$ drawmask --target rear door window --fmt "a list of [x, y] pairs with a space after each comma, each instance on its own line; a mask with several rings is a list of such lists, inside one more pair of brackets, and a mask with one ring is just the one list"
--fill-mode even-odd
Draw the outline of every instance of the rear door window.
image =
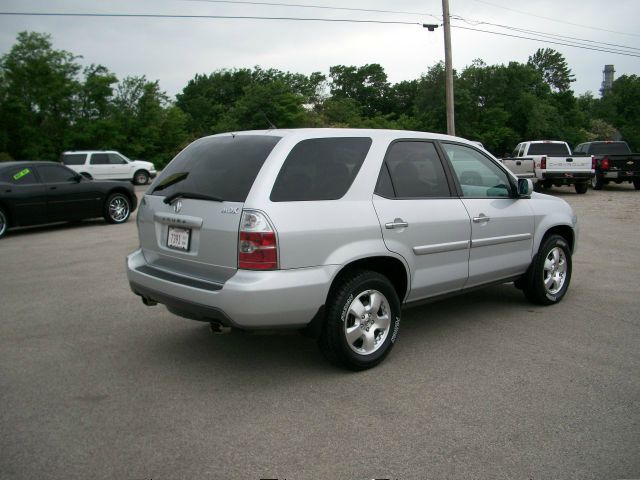
[[95, 153], [91, 155], [90, 164], [93, 165], [106, 165], [110, 163], [109, 160], [109, 154], [103, 153]]
[[422, 141], [399, 141], [392, 144], [388, 149], [378, 182], [375, 193], [390, 199], [391, 195], [397, 198], [438, 198], [450, 196], [450, 191], [443, 166], [433, 143]]
[[63, 154], [62, 157], [62, 162], [66, 165], [84, 165], [86, 160], [87, 154]]
[[344, 196], [353, 182], [372, 144], [372, 139], [367, 137], [339, 137], [335, 138], [320, 138], [304, 140], [295, 145], [287, 157], [278, 175], [271, 193], [270, 198], [273, 202], [302, 201], [335, 200]]
[[38, 181], [33, 172], [33, 167], [26, 167], [21, 166], [17, 167], [14, 167], [6, 170], [0, 174], [0, 181], [16, 185], [22, 185], [38, 183]]
[[281, 137], [262, 135], [227, 135], [203, 138], [192, 143], [175, 157], [163, 171], [150, 188], [150, 195], [168, 196], [178, 193], [198, 194], [216, 197], [225, 201], [244, 202], [263, 164]]

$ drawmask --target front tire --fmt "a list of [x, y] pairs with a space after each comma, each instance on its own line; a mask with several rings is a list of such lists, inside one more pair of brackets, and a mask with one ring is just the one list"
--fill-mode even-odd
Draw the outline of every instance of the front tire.
[[326, 317], [319, 343], [321, 351], [331, 361], [352, 370], [359, 371], [373, 367], [383, 361], [395, 343], [400, 325], [400, 304], [397, 293], [387, 278], [377, 272], [359, 271], [341, 280], [331, 289], [327, 303]]
[[635, 190], [640, 190], [640, 178], [634, 178], [633, 181], [633, 183]]
[[123, 223], [127, 221], [131, 212], [131, 201], [124, 193], [113, 193], [108, 197], [104, 207], [104, 218], [108, 223], [117, 224]]
[[571, 252], [569, 246], [564, 238], [558, 235], [552, 235], [544, 240], [536, 256], [522, 280], [522, 288], [527, 299], [533, 303], [544, 305], [550, 305], [560, 302], [566, 293], [570, 282], [572, 271], [572, 265]]
[[140, 170], [135, 173], [134, 178], [134, 184], [139, 185], [145, 185], [148, 183], [149, 179], [149, 175], [146, 171], [142, 170]]
[[5, 211], [1, 208], [0, 209], [0, 238], [4, 237], [9, 227], [9, 223], [8, 216]]
[[586, 193], [588, 188], [588, 184], [586, 182], [584, 183], [575, 183], [574, 186], [575, 190], [577, 194], [582, 194]]

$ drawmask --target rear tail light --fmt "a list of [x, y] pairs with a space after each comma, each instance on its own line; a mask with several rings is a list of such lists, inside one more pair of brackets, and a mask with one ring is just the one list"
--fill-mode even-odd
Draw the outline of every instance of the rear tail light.
[[591, 156], [592, 164], [591, 168], [595, 170], [597, 166], [597, 163], [595, 158], [593, 155]]
[[238, 256], [238, 268], [249, 270], [275, 270], [278, 266], [278, 258], [277, 237], [274, 229], [265, 215], [260, 212], [249, 210], [244, 210], [242, 216], [239, 233]]
[[601, 161], [601, 169], [604, 170], [608, 170], [610, 166], [608, 157], [604, 157]]
[[546, 168], [546, 163], [547, 159], [546, 156], [542, 156], [541, 159], [540, 165], [541, 165], [540, 169], [545, 170]]

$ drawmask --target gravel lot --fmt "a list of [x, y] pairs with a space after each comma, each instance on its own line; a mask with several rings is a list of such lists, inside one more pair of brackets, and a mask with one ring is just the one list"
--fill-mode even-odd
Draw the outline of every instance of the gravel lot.
[[10, 233], [0, 244], [0, 479], [194, 479], [198, 478], [281, 479], [459, 478], [464, 479], [597, 479], [640, 478], [640, 194], [629, 185], [611, 186], [579, 196], [567, 187], [550, 190], [570, 202], [580, 217], [581, 235], [570, 292], [561, 304], [547, 308], [531, 306], [511, 284], [495, 287], [405, 312], [399, 340], [390, 357], [376, 369], [360, 373], [343, 372], [326, 363], [311, 340], [295, 335], [211, 335], [206, 325], [175, 317], [160, 306], [148, 308], [128, 290], [123, 258], [138, 245], [134, 221], [115, 227], [99, 221], [25, 229]]

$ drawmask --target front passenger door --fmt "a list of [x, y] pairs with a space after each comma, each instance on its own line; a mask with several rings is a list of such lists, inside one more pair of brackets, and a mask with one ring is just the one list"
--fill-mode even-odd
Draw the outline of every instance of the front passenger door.
[[469, 259], [469, 278], [465, 287], [470, 287], [524, 273], [531, 262], [534, 226], [534, 216], [528, 199], [516, 197], [516, 187], [510, 180], [510, 176], [493, 160], [478, 150], [463, 144], [442, 142], [441, 145], [449, 160], [458, 182], [462, 194], [461, 199], [472, 221], [471, 248]]
[[69, 220], [75, 220], [94, 217], [99, 215], [101, 200], [101, 195], [94, 182], [81, 178], [74, 172], [68, 168], [61, 165], [51, 164], [53, 165], [37, 165], [37, 171], [44, 184], [47, 198], [47, 221], [51, 222]]

